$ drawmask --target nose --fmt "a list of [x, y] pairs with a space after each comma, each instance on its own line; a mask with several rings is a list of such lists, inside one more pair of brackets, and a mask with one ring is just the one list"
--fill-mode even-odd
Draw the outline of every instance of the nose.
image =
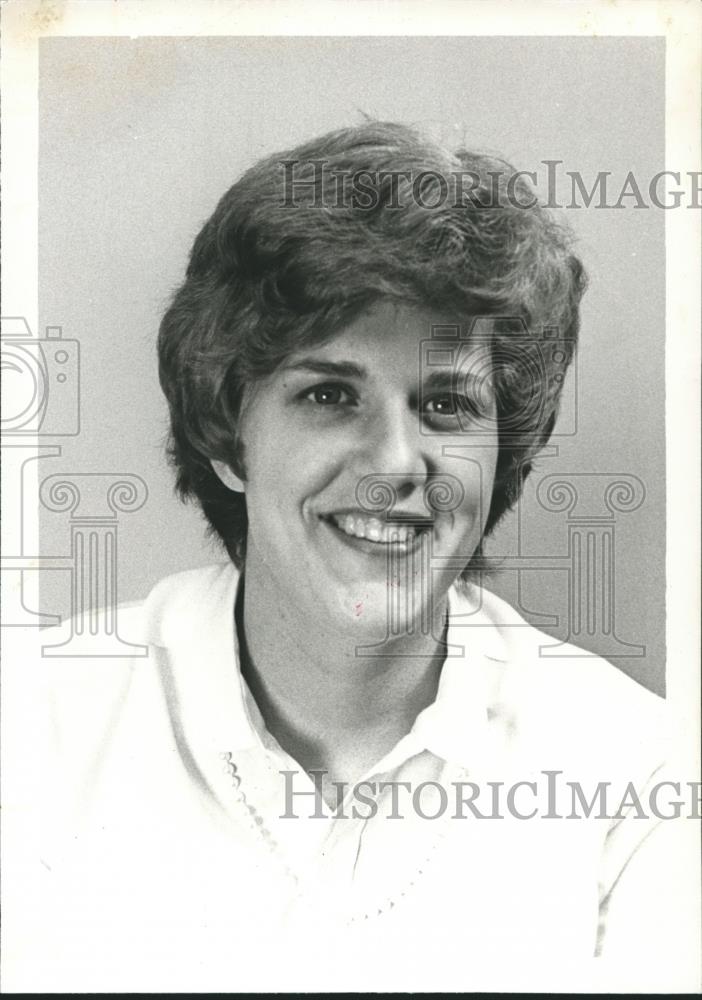
[[381, 414], [375, 414], [368, 428], [364, 451], [364, 475], [370, 474], [380, 483], [386, 479], [397, 499], [402, 501], [423, 490], [430, 475], [437, 472], [431, 454], [429, 437], [421, 433], [417, 414], [399, 404], [385, 407]]

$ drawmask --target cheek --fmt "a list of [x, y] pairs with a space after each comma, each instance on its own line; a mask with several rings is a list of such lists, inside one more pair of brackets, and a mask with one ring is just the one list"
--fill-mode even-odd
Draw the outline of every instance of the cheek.
[[295, 471], [294, 457], [298, 454], [299, 444], [291, 433], [290, 428], [276, 410], [269, 413], [262, 404], [252, 407], [242, 428], [246, 474], [247, 497], [270, 506], [278, 495], [287, 492]]
[[336, 467], [330, 454], [317, 443], [310, 446], [309, 441], [303, 441], [288, 431], [267, 440], [263, 432], [251, 440], [246, 452], [247, 466], [246, 494], [250, 526], [265, 525], [266, 532], [278, 534], [282, 531], [290, 531], [335, 476]]
[[478, 517], [485, 520], [492, 496], [497, 457], [497, 447], [488, 447], [473, 450], [458, 463], [454, 464], [451, 470], [452, 475], [460, 481], [463, 497], [459, 510], [473, 518]]

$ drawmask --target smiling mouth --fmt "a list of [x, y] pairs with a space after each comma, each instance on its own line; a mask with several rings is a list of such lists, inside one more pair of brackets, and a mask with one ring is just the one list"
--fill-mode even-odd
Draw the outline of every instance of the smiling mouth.
[[357, 539], [372, 543], [380, 548], [394, 546], [399, 550], [407, 550], [412, 549], [419, 535], [433, 527], [433, 521], [425, 518], [412, 518], [404, 516], [396, 521], [382, 521], [377, 518], [361, 514], [342, 513], [330, 515], [325, 519], [349, 539]]

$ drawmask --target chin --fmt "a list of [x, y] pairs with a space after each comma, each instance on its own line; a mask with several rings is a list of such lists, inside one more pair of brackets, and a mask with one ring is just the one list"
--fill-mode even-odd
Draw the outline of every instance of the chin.
[[404, 636], [420, 636], [422, 627], [429, 629], [430, 608], [421, 604], [422, 591], [418, 586], [411, 592], [401, 586], [388, 586], [387, 582], [370, 581], [338, 589], [330, 613], [339, 628], [356, 642], [365, 645], [372, 645]]

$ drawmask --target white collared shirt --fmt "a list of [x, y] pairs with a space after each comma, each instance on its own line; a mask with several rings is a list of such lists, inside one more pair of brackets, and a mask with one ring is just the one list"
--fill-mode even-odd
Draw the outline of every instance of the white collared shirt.
[[[37, 900], [36, 953], [17, 957], [15, 982], [50, 991], [505, 990], [585, 982], [587, 964], [598, 954], [614, 969], [604, 988], [627, 983], [657, 949], [665, 970], [676, 947], [669, 926], [677, 902], [665, 870], [665, 853], [688, 828], [650, 815], [647, 795], [663, 777], [665, 735], [661, 701], [603, 660], [537, 632], [502, 601], [484, 590], [450, 594], [448, 645], [437, 696], [392, 751], [348, 788], [337, 813], [323, 806], [312, 780], [269, 733], [238, 667], [234, 618], [237, 572], [226, 563], [162, 580], [143, 604], [120, 609], [120, 637], [146, 647], [147, 656], [48, 663], [52, 742], [46, 753], [41, 870], [44, 876]], [[607, 819], [579, 807], [575, 785], [589, 802], [605, 781]], [[648, 815], [629, 804], [613, 819], [627, 787], [635, 789]]]

